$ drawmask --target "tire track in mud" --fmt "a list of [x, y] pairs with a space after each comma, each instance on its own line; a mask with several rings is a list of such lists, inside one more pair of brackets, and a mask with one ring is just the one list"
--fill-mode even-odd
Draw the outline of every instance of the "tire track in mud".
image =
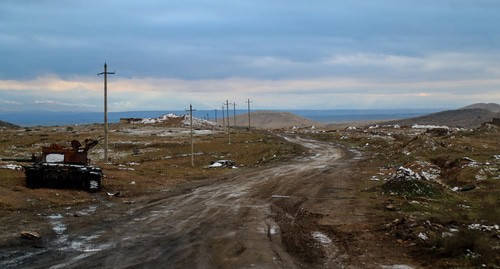
[[289, 142], [301, 144], [312, 151], [312, 155], [298, 157], [288, 163], [270, 167], [241, 169], [226, 175], [227, 180], [214, 181], [173, 193], [166, 192], [152, 197], [143, 197], [130, 205], [116, 204], [97, 207], [94, 214], [83, 219], [68, 219], [63, 237], [69, 242], [75, 241], [79, 238], [86, 238], [86, 244], [101, 247], [86, 251], [70, 248], [62, 250], [54, 245], [47, 245], [48, 251], [34, 263], [32, 267], [66, 268], [89, 267], [112, 268], [137, 267], [188, 268], [312, 268], [331, 267], [335, 262], [340, 268], [342, 261], [338, 257], [338, 250], [318, 223], [324, 213], [313, 212], [312, 202], [331, 198], [331, 192], [325, 193], [325, 189], [331, 189], [335, 166], [347, 153], [334, 144], [295, 137], [285, 137]]

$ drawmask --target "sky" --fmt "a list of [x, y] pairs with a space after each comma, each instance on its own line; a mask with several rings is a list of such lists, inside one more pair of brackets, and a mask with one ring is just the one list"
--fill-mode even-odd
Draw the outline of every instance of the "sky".
[[243, 110], [249, 98], [254, 109], [344, 109], [457, 108], [479, 102], [500, 102], [500, 1], [496, 0], [326, 0], [311, 1], [281, 0], [188, 0], [180, 1], [146, 0], [69, 1], [57, 0], [1, 0], [0, 5], [0, 111], [58, 110], [63, 111], [103, 111], [103, 77], [98, 75], [106, 62], [112, 75], [108, 75], [108, 106], [110, 111], [165, 110], [183, 110], [191, 104], [197, 109], [218, 109], [227, 100]]

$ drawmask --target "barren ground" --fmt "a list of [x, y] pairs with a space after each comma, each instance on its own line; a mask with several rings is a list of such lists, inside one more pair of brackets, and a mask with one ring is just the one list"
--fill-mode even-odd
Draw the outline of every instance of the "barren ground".
[[[106, 189], [94, 195], [75, 190], [24, 189], [21, 171], [3, 171], [0, 186], [1, 201], [0, 219], [3, 225], [0, 229], [0, 268], [125, 268], [129, 267], [164, 268], [428, 268], [470, 264], [465, 260], [445, 255], [445, 263], [438, 256], [424, 251], [430, 244], [418, 238], [419, 232], [433, 236], [423, 228], [437, 197], [388, 196], [380, 192], [381, 183], [370, 179], [377, 175], [378, 168], [390, 170], [386, 163], [394, 161], [404, 164], [397, 150], [403, 150], [414, 137], [402, 139], [405, 146], [396, 150], [385, 144], [380, 133], [370, 133], [368, 140], [363, 132], [319, 133], [306, 135], [288, 134], [279, 137], [271, 134], [234, 132], [230, 146], [225, 143], [227, 134], [216, 131], [197, 135], [198, 162], [207, 163], [215, 158], [231, 158], [244, 166], [237, 169], [207, 170], [200, 163], [189, 169], [186, 153], [189, 146], [181, 136], [165, 142], [165, 136], [175, 131], [151, 127], [146, 130], [133, 127], [114, 126], [113, 161], [101, 164], [107, 176], [103, 183]], [[25, 133], [12, 132], [7, 136], [18, 136], [16, 150], [26, 150], [46, 139], [45, 130]], [[494, 184], [497, 173], [484, 181], [493, 185], [492, 193], [481, 193], [485, 197], [496, 197], [498, 191]], [[32, 231], [41, 235], [40, 239], [30, 240], [20, 236], [20, 231]], [[498, 139], [490, 140], [489, 156], [498, 151]], [[450, 207], [454, 201], [472, 198], [446, 196], [445, 206]], [[456, 219], [453, 227], [461, 227], [477, 220]], [[4, 138], [3, 154], [12, 151], [10, 138]], [[498, 247], [498, 231], [493, 231], [491, 239], [494, 247]], [[495, 216], [483, 216], [486, 226], [495, 221]], [[443, 221], [433, 214], [432, 222], [444, 227]], [[121, 192], [117, 197], [106, 194], [117, 190]], [[494, 257], [487, 266], [494, 266], [498, 257]], [[60, 139], [65, 140], [70, 135], [63, 131]], [[397, 207], [388, 211], [387, 203]], [[429, 220], [430, 229], [436, 229]], [[400, 144], [392, 141], [392, 147]]]

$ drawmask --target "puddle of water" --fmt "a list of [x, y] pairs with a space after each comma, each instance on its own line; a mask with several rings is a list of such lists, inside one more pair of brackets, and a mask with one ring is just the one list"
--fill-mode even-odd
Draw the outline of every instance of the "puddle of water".
[[67, 229], [65, 224], [63, 223], [62, 222], [63, 216], [60, 214], [53, 214], [46, 217], [50, 218], [49, 219], [52, 226], [52, 228], [57, 235], [60, 236], [63, 234], [66, 229]]
[[86, 209], [81, 210], [76, 213], [81, 216], [86, 216], [91, 214], [95, 212], [97, 208], [97, 206], [96, 205], [92, 205], [90, 206]]
[[[47, 217], [51, 224], [53, 229], [57, 236], [55, 243], [57, 248], [64, 251], [71, 250], [85, 252], [94, 252], [99, 251], [105, 248], [109, 247], [109, 244], [103, 244], [95, 246], [90, 243], [92, 241], [100, 237], [103, 232], [104, 231], [100, 231], [94, 234], [80, 236], [76, 239], [70, 240], [67, 234], [64, 234], [68, 227], [63, 223], [63, 215], [59, 214], [53, 214], [48, 216]], [[95, 211], [97, 207], [95, 206], [90, 206], [88, 209], [80, 211], [79, 214], [83, 215], [88, 214]]]

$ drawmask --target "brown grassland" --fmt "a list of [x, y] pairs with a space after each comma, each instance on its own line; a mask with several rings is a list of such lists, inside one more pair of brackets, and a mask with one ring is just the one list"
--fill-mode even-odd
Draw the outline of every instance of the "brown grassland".
[[[314, 130], [294, 131], [318, 140], [335, 142], [362, 153], [363, 170], [359, 182], [359, 199], [370, 205], [369, 219], [372, 232], [387, 240], [387, 244], [397, 244], [424, 267], [483, 267], [498, 268], [500, 264], [500, 229], [500, 199], [500, 131], [498, 126], [485, 125], [475, 130], [430, 131], [405, 128], [357, 128], [328, 131]], [[120, 195], [109, 199], [120, 199], [124, 202], [131, 202], [135, 197], [161, 191], [186, 182], [221, 176], [230, 172], [232, 168], [216, 169], [205, 168], [210, 162], [220, 159], [232, 159], [240, 166], [256, 166], [271, 162], [281, 162], [304, 151], [301, 147], [287, 142], [271, 132], [234, 130], [230, 134], [217, 130], [196, 130], [194, 149], [195, 166], [191, 167], [189, 130], [158, 125], [141, 126], [113, 124], [110, 128], [110, 162], [102, 162], [103, 148], [100, 144], [89, 153], [94, 163], [102, 167], [105, 174], [103, 181], [103, 191]], [[41, 213], [52, 208], [66, 207], [90, 203], [95, 197], [83, 191], [56, 189], [27, 189], [24, 184], [24, 173], [20, 170], [0, 169], [0, 220], [4, 223], [10, 223], [15, 218], [22, 220], [18, 231], [34, 228], [32, 215]], [[41, 146], [56, 143], [68, 145], [72, 139], [100, 138], [103, 126], [97, 125], [37, 127], [15, 129], [2, 129], [0, 133], [0, 157], [28, 157], [39, 152]], [[404, 167], [428, 178], [415, 180], [392, 180], [400, 167]], [[10, 235], [3, 234], [0, 238], [0, 246]], [[1, 162], [2, 167], [13, 162]]]

